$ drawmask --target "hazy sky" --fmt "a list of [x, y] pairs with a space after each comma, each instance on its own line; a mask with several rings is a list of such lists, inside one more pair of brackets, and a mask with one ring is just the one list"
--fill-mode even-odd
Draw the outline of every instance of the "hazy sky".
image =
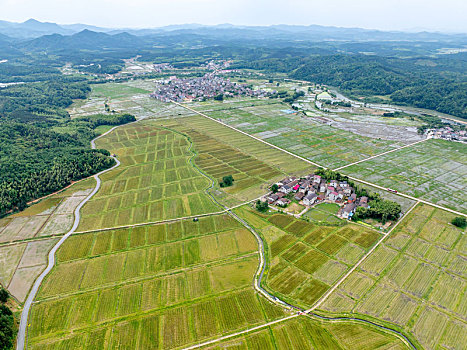
[[425, 29], [461, 32], [467, 32], [467, 0], [294, 0], [0, 0], [0, 20], [23, 21], [29, 18], [66, 24], [83, 23], [111, 27], [155, 27], [173, 24], [195, 23], [210, 24], [229, 23], [243, 25], [297, 24], [306, 25], [312, 24], [397, 30]]

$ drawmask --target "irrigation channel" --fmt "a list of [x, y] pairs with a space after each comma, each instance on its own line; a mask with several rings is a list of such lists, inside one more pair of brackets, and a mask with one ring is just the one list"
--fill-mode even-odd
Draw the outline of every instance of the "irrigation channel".
[[316, 318], [321, 319], [327, 321], [355, 321], [365, 323], [390, 332], [395, 333], [407, 343], [413, 350], [417, 350], [417, 347], [402, 333], [394, 329], [384, 326], [381, 325], [371, 321], [359, 318], [353, 317], [347, 317], [343, 316], [335, 317], [329, 317], [316, 314], [316, 313], [311, 312], [306, 314], [312, 318]]
[[[312, 313], [304, 313], [305, 310], [290, 304], [278, 298], [267, 291], [261, 285], [266, 267], [264, 242], [261, 237], [249, 224], [239, 217], [229, 208], [221, 203], [214, 197], [210, 191], [215, 188], [215, 182], [210, 176], [205, 173], [194, 163], [194, 158], [198, 155], [193, 149], [193, 142], [189, 136], [173, 129], [162, 127], [185, 137], [189, 142], [188, 151], [193, 154], [189, 162], [200, 174], [209, 180], [211, 184], [205, 191], [209, 198], [216, 204], [223, 208], [225, 212], [240, 223], [254, 235], [258, 243], [260, 256], [260, 262], [254, 278], [254, 288], [262, 295], [273, 303], [281, 306], [291, 311], [296, 311], [298, 315], [304, 315], [330, 321], [357, 321], [369, 324], [381, 329], [395, 333], [406, 341], [410, 345], [412, 349], [417, 349], [407, 337], [399, 331], [362, 319], [350, 317], [338, 317], [334, 318], [322, 316]], [[48, 264], [46, 268], [35, 281], [29, 293], [22, 312], [20, 322], [17, 338], [17, 350], [24, 350], [26, 347], [26, 334], [28, 326], [29, 311], [40, 287], [44, 279], [52, 269], [55, 264], [55, 255], [57, 251], [65, 241], [68, 238], [75, 232], [80, 222], [80, 209], [99, 191], [101, 184], [101, 180], [99, 176], [118, 167], [121, 163], [116, 157], [112, 156], [116, 163], [114, 166], [99, 173], [93, 176], [96, 181], [96, 185], [94, 189], [78, 206], [74, 212], [74, 222], [72, 227], [56, 244], [51, 250], [48, 255]], [[95, 141], [111, 132], [122, 125], [118, 125], [109, 130], [91, 141], [91, 148], [96, 149]], [[134, 122], [123, 125], [127, 125], [135, 123], [146, 118], [144, 117]]]
[[188, 151], [194, 154], [189, 158], [189, 163], [203, 176], [210, 182], [210, 186], [205, 191], [206, 195], [217, 205], [223, 208], [225, 213], [226, 213], [239, 222], [253, 234], [258, 242], [260, 259], [260, 263], [256, 272], [254, 280], [255, 281], [254, 286], [256, 290], [273, 303], [278, 304], [288, 309], [294, 309], [300, 311], [300, 309], [279, 299], [265, 290], [261, 285], [262, 279], [266, 268], [264, 244], [259, 234], [246, 222], [235, 214], [232, 209], [219, 202], [212, 194], [209, 190], [213, 190], [216, 184], [214, 179], [213, 179], [196, 165], [194, 161], [197, 155], [196, 151], [193, 150], [193, 142], [190, 137], [190, 136], [178, 131], [165, 127], [163, 128], [165, 129], [183, 136], [188, 140], [189, 144]]
[[387, 331], [394, 333], [406, 342], [412, 349], [417, 350], [414, 344], [402, 333], [394, 329], [367, 320], [354, 317], [327, 317], [316, 314], [312, 312], [307, 312], [303, 309], [288, 303], [282, 300], [270, 293], [261, 286], [266, 267], [264, 242], [259, 234], [245, 221], [238, 216], [229, 208], [221, 203], [214, 197], [210, 191], [215, 188], [215, 181], [195, 164], [194, 160], [198, 154], [193, 149], [193, 142], [189, 136], [181, 132], [168, 128], [164, 128], [170, 131], [177, 133], [185, 137], [190, 144], [188, 151], [194, 153], [188, 162], [202, 175], [209, 180], [211, 184], [205, 191], [209, 198], [216, 204], [220, 206], [232, 217], [239, 222], [253, 234], [258, 242], [260, 257], [260, 262], [254, 278], [254, 288], [266, 298], [275, 304], [277, 304], [291, 311], [296, 311], [300, 315], [304, 315], [312, 318], [316, 318], [328, 321], [353, 321], [362, 322]]
[[[29, 311], [40, 287], [44, 279], [52, 269], [55, 264], [55, 254], [64, 242], [68, 238], [75, 232], [80, 222], [80, 210], [98, 191], [100, 189], [101, 183], [99, 176], [118, 167], [120, 165], [120, 161], [116, 157], [110, 156], [115, 160], [116, 164], [110, 168], [102, 171], [93, 176], [96, 181], [96, 185], [94, 189], [77, 207], [74, 212], [74, 220], [72, 228], [58, 241], [48, 254], [48, 263], [46, 268], [35, 281], [29, 293], [24, 305], [21, 315], [17, 339], [17, 350], [22, 350], [26, 348], [26, 334], [28, 326]], [[119, 125], [112, 128], [106, 132], [93, 139], [91, 142], [91, 148], [96, 149], [95, 141], [100, 138], [108, 134], [117, 128], [123, 125], [127, 125], [135, 123], [145, 118], [145, 117], [131, 123]]]
[[239, 217], [229, 208], [221, 203], [214, 197], [210, 191], [215, 188], [215, 181], [195, 164], [193, 160], [196, 158], [197, 154], [193, 149], [193, 142], [189, 136], [181, 132], [168, 128], [164, 128], [170, 131], [174, 132], [186, 137], [190, 144], [188, 151], [194, 153], [188, 162], [202, 175], [209, 180], [211, 184], [205, 191], [209, 198], [216, 204], [220, 206], [232, 217], [239, 222], [253, 234], [258, 242], [260, 257], [260, 263], [254, 277], [254, 288], [266, 298], [275, 304], [277, 304], [291, 311], [295, 311], [300, 315], [305, 315], [312, 318], [314, 317], [325, 320], [332, 321], [355, 321], [367, 323], [383, 330], [394, 333], [400, 337], [413, 349], [417, 350], [414, 344], [402, 333], [394, 329], [366, 320], [352, 317], [339, 317], [333, 318], [321, 316], [311, 312], [305, 312], [306, 310], [290, 304], [273, 295], [264, 289], [261, 285], [266, 268], [264, 243], [260, 235], [245, 221]]

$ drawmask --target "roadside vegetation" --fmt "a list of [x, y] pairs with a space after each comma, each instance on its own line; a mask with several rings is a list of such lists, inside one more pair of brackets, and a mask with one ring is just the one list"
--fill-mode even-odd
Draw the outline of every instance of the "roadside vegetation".
[[7, 290], [0, 286], [0, 350], [9, 350], [13, 348], [13, 343], [15, 338], [16, 332], [16, 326], [14, 318], [13, 313], [10, 309], [6, 304], [9, 298], [9, 294]]
[[[305, 84], [291, 83], [284, 78], [291, 77], [332, 85], [365, 102], [395, 102], [429, 108], [466, 118], [463, 56], [399, 58], [399, 47], [387, 51], [374, 47], [375, 56], [353, 53], [348, 43], [312, 44], [302, 41], [298, 50], [248, 40], [215, 45], [199, 36], [197, 48], [192, 50], [192, 37], [176, 39], [190, 45], [176, 45], [169, 33], [156, 48], [148, 38], [85, 32], [73, 37], [42, 38], [25, 42], [21, 50], [29, 50], [27, 59], [21, 55], [0, 65], [0, 83], [17, 83], [0, 88], [0, 216], [0, 263], [6, 262], [0, 276], [2, 285], [8, 286], [16, 300], [24, 301], [30, 286], [44, 266], [47, 253], [72, 223], [74, 209], [90, 192], [92, 178], [81, 188], [49, 198], [17, 214], [32, 201], [116, 164], [110, 155], [116, 155], [122, 165], [102, 176], [101, 190], [84, 206], [78, 230], [56, 251], [57, 262], [42, 284], [29, 314], [27, 340], [29, 349], [168, 349], [185, 347], [237, 332], [248, 332], [212, 346], [246, 349], [292, 348], [361, 349], [406, 347], [399, 338], [372, 325], [346, 320], [324, 320], [287, 310], [280, 300], [304, 309], [312, 307], [384, 236], [364, 222], [398, 220], [402, 206], [349, 180], [344, 174], [322, 169], [216, 122], [222, 121], [282, 149], [333, 169], [406, 145], [408, 140], [379, 138], [340, 129], [320, 114], [305, 114], [300, 106], [315, 91]], [[319, 308], [319, 314], [334, 317], [358, 317], [401, 332], [428, 349], [461, 348], [466, 342], [466, 219], [426, 205], [418, 205]], [[463, 196], [466, 162], [463, 144], [432, 140], [345, 168], [345, 173], [466, 212]], [[173, 71], [115, 75], [115, 82], [107, 83], [108, 74], [118, 74], [126, 65], [121, 59], [134, 57], [136, 50], [148, 65], [168, 62], [187, 76], [205, 75], [207, 61], [221, 57], [234, 60], [229, 78], [278, 91], [268, 99], [246, 99], [220, 94], [212, 100], [189, 104], [216, 120], [210, 120], [173, 104], [164, 104], [148, 97], [156, 79], [171, 77]], [[357, 195], [369, 197], [369, 208], [358, 208], [353, 223], [336, 217], [339, 207], [336, 203], [320, 203], [299, 219], [268, 207], [268, 202], [254, 201], [284, 176], [302, 176], [312, 171], [326, 179], [347, 180]], [[0, 350], [12, 348], [16, 326], [5, 294], [0, 288]], [[247, 225], [257, 231], [264, 244], [266, 262], [262, 286], [279, 300], [272, 304], [252, 288], [260, 261], [257, 241]], [[90, 141], [110, 128], [135, 121], [137, 116], [148, 119], [118, 128], [96, 142], [99, 149], [90, 149]], [[254, 327], [292, 315], [296, 318], [251, 331]], [[423, 115], [416, 121], [436, 126], [439, 120]], [[235, 72], [240, 66], [270, 72], [273, 79], [252, 70]], [[235, 205], [237, 219], [221, 210]], [[294, 201], [292, 215], [305, 209]], [[388, 120], [402, 116], [385, 114], [377, 117]], [[67, 76], [59, 71], [71, 62]], [[350, 108], [345, 101], [335, 107]]]
[[465, 229], [467, 226], [467, 221], [465, 217], [455, 217], [451, 222], [453, 225], [458, 227], [462, 229]]

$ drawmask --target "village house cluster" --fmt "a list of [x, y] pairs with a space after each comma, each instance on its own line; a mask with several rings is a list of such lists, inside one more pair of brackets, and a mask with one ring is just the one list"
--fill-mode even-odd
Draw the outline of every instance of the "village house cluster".
[[445, 127], [437, 129], [429, 129], [425, 132], [428, 138], [443, 139], [451, 141], [456, 141], [467, 142], [467, 131], [465, 130], [455, 130], [452, 128], [448, 126]]
[[168, 63], [161, 63], [159, 64], [153, 64], [153, 70], [157, 73], [161, 73], [162, 71], [169, 70], [173, 70], [174, 68], [173, 66]]
[[212, 60], [200, 66], [203, 68], [205, 68], [210, 70], [217, 71], [225, 69], [229, 67], [232, 62], [233, 61], [218, 61]]
[[200, 101], [220, 95], [227, 97], [239, 95], [251, 97], [267, 97], [271, 93], [263, 90], [254, 90], [244, 84], [236, 83], [218, 76], [214, 73], [208, 73], [201, 77], [182, 79], [173, 76], [158, 83], [155, 91], [150, 95], [160, 101], [167, 102], [174, 101], [179, 102]]
[[319, 175], [311, 174], [303, 178], [298, 178], [294, 177], [286, 178], [277, 183], [278, 189], [276, 193], [270, 193], [267, 197], [268, 204], [285, 207], [291, 203], [290, 194], [293, 194], [293, 198], [303, 205], [309, 207], [322, 202], [329, 202], [339, 204], [341, 207], [337, 215], [347, 220], [352, 217], [357, 207], [368, 207], [368, 197], [364, 196], [358, 197], [352, 187], [345, 181], [330, 180], [329, 183]]

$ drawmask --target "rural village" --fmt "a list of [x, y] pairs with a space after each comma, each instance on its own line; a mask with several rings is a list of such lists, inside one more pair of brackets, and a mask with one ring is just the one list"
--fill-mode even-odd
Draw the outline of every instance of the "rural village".
[[325, 202], [339, 204], [340, 208], [337, 215], [344, 219], [351, 219], [357, 207], [368, 207], [368, 197], [364, 196], [358, 197], [352, 187], [345, 181], [330, 180], [329, 183], [319, 175], [311, 174], [303, 178], [298, 178], [294, 177], [286, 178], [275, 184], [274, 188], [275, 190], [277, 185], [277, 191], [269, 193], [265, 198], [269, 205], [285, 208], [294, 200], [298, 201], [302, 205], [308, 208], [317, 204]]
[[250, 97], [268, 97], [271, 93], [260, 89], [255, 90], [244, 84], [235, 83], [221, 77], [217, 76], [215, 72], [210, 72], [201, 77], [182, 79], [172, 76], [158, 83], [155, 90], [151, 96], [163, 102], [169, 102], [171, 101], [180, 102], [203, 101], [209, 98], [214, 98], [223, 99], [223, 97], [243, 96]]

